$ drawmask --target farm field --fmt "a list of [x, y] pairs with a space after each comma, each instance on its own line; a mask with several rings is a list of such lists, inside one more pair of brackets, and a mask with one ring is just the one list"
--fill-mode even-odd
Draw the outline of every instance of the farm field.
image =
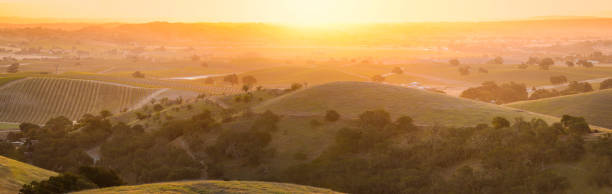
[[29, 183], [32, 181], [39, 181], [47, 179], [48, 177], [57, 175], [57, 173], [43, 169], [24, 163], [2, 156], [0, 156], [0, 194], [8, 194], [17, 193], [23, 184]]
[[489, 122], [493, 117], [498, 116], [509, 118], [523, 117], [524, 119], [541, 118], [549, 121], [555, 119], [548, 116], [531, 114], [523, 111], [509, 109], [491, 104], [473, 101], [421, 90], [374, 83], [356, 82], [337, 82], [308, 88], [267, 101], [255, 107], [254, 110], [260, 112], [270, 110], [276, 113], [291, 115], [322, 115], [328, 110], [337, 110], [341, 115], [351, 118], [355, 118], [361, 113], [367, 110], [383, 109], [389, 112], [394, 119], [400, 116], [411, 116], [417, 123], [425, 125], [437, 125], [466, 126]]
[[608, 90], [604, 90], [587, 93], [543, 99], [513, 103], [507, 105], [507, 106], [519, 109], [555, 116], [559, 117], [566, 114], [571, 115], [584, 117], [589, 123], [612, 129], [612, 90]]
[[[506, 64], [502, 65], [486, 64], [467, 64], [459, 66], [471, 66], [471, 74], [464, 76], [460, 75], [458, 71], [458, 67], [442, 63], [443, 64], [415, 65], [408, 65], [402, 66], [406, 72], [422, 75], [431, 76], [439, 78], [458, 81], [459, 83], [453, 84], [451, 81], [446, 84], [457, 85], [466, 82], [478, 85], [483, 82], [488, 81], [494, 81], [498, 83], [513, 82], [526, 84], [528, 87], [546, 85], [551, 85], [550, 80], [550, 76], [566, 76], [569, 81], [578, 81], [608, 77], [612, 77], [612, 68], [608, 66], [604, 67], [596, 67], [591, 68], [577, 67], [568, 67], [559, 65], [550, 67], [550, 70], [540, 70], [537, 65], [531, 65], [526, 69], [519, 69], [517, 64]], [[478, 72], [479, 67], [486, 69], [489, 73], [482, 73]]]
[[265, 182], [253, 181], [223, 181], [209, 180], [207, 181], [190, 181], [176, 182], [158, 183], [139, 185], [104, 188], [105, 189], [88, 190], [77, 192], [75, 194], [99, 194], [122, 193], [137, 194], [154, 193], [165, 194], [184, 193], [188, 194], [205, 193], [231, 194], [236, 193], [289, 193], [302, 194], [310, 193], [314, 194], [333, 193], [339, 193], [328, 189], [284, 183]]
[[52, 78], [27, 78], [11, 85], [0, 90], [0, 121], [9, 122], [23, 122], [42, 123], [53, 117], [64, 116], [72, 120], [76, 120], [86, 113], [97, 113], [103, 110], [108, 110], [116, 113], [122, 110], [128, 109], [157, 90], [153, 89], [143, 88], [84, 80], [76, 80]]

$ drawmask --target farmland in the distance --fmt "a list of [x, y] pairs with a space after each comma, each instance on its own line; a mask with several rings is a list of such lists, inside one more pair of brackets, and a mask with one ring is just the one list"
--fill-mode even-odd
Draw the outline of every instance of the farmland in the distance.
[[0, 88], [0, 121], [9, 122], [23, 122], [42, 123], [53, 117], [60, 116], [65, 116], [71, 120], [75, 120], [87, 113], [97, 113], [103, 110], [108, 110], [114, 112], [130, 108], [157, 90], [155, 89], [144, 88], [86, 80], [80, 80], [49, 78], [26, 78], [26, 79], [15, 81], [7, 84]]

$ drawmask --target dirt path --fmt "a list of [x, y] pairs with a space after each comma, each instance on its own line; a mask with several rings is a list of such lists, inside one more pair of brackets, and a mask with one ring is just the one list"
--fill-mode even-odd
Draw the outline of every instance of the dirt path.
[[110, 67], [110, 68], [97, 72], [97, 74], [104, 74], [109, 72], [117, 68], [115, 67]]
[[169, 90], [169, 88], [165, 88], [158, 90], [151, 94], [130, 108], [130, 110], [134, 110], [144, 106], [145, 105], [149, 102], [154, 98], [165, 92]]

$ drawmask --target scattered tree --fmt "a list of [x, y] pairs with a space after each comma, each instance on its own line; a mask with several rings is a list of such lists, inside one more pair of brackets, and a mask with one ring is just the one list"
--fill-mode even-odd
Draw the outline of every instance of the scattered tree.
[[238, 81], [238, 76], [235, 74], [230, 74], [232, 75], [227, 75], [224, 77], [224, 81], [227, 82], [231, 83], [233, 85], [238, 84], [239, 80]]
[[243, 83], [250, 86], [255, 84], [256, 82], [257, 84], [257, 80], [255, 79], [256, 78], [250, 75], [247, 76], [243, 77], [242, 80]]
[[453, 65], [451, 66], [456, 66], [460, 65], [460, 61], [457, 59], [451, 59], [450, 61], [449, 59], [449, 64]]
[[207, 77], [204, 81], [206, 85], [207, 83], [209, 85], [214, 84], [215, 81], [214, 78], [211, 77]]
[[373, 80], [371, 81], [378, 82], [383, 82], [385, 79], [386, 78], [381, 75], [374, 75], [371, 79]]
[[550, 80], [551, 83], [556, 85], [559, 84], [567, 83], [568, 81], [566, 77], [567, 76], [552, 76], [551, 75]]
[[145, 78], [145, 75], [139, 71], [135, 71], [137, 72], [132, 73], [132, 76], [135, 78]]
[[550, 66], [554, 65], [554, 62], [552, 58], [545, 58], [541, 60], [539, 64], [540, 69], [545, 70], [549, 70]]
[[19, 70], [19, 65], [20, 67], [19, 63], [11, 63], [13, 64], [9, 65], [6, 71], [8, 72], [6, 73], [17, 73]]
[[392, 73], [399, 74], [403, 74], [403, 70], [399, 67], [394, 67], [392, 71]]
[[334, 122], [338, 120], [339, 120], [340, 116], [340, 114], [334, 110], [329, 110], [326, 112], [325, 119], [325, 120], [330, 122]]

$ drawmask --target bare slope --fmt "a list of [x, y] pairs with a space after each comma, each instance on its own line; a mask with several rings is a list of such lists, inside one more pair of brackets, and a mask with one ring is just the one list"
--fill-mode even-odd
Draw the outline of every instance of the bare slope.
[[343, 117], [356, 118], [361, 113], [367, 110], [383, 109], [389, 112], [395, 118], [404, 115], [412, 117], [418, 124], [428, 125], [439, 124], [451, 126], [460, 126], [473, 125], [481, 123], [489, 123], [493, 117], [500, 116], [510, 119], [521, 117], [528, 119], [536, 117], [542, 118], [550, 122], [556, 120], [552, 117], [534, 114], [519, 110], [515, 110], [491, 104], [453, 97], [447, 95], [420, 90], [396, 86], [363, 82], [337, 82], [304, 89], [266, 102], [254, 108], [258, 112], [269, 110], [278, 113], [292, 115], [322, 115], [327, 110], [337, 110]]

